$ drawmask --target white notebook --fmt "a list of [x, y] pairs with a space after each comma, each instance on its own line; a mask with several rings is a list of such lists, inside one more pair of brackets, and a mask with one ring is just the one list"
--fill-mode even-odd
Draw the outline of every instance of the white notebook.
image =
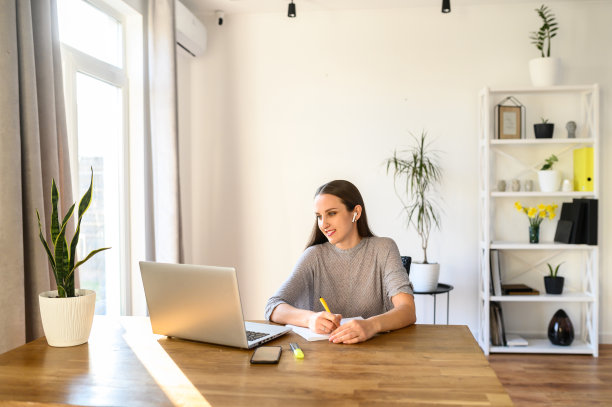
[[508, 346], [526, 346], [528, 345], [528, 341], [524, 338], [518, 335], [514, 334], [507, 334], [506, 337]]
[[[330, 334], [322, 334], [316, 333], [307, 328], [288, 324], [285, 326], [292, 328], [293, 331], [301, 336], [305, 339], [309, 341], [313, 341], [326, 340], [330, 337]], [[363, 317], [353, 317], [351, 318], [343, 318], [341, 321], [341, 325], [351, 320], [357, 320], [355, 319], [363, 320]]]

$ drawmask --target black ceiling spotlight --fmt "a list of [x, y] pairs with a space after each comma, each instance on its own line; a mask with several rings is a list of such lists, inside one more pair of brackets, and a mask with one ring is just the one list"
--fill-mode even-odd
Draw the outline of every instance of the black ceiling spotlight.
[[442, 13], [450, 13], [451, 11], [450, 0], [443, 0], [442, 3]]
[[293, 18], [297, 17], [296, 16], [296, 6], [293, 2], [293, 0], [292, 0], [290, 4], [288, 6], [288, 17]]

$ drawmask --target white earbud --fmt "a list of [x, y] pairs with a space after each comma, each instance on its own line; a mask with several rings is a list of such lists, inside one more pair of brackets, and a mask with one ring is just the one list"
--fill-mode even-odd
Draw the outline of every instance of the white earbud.
[[356, 220], [357, 213], [355, 211], [354, 214], [352, 221], [354, 223]]

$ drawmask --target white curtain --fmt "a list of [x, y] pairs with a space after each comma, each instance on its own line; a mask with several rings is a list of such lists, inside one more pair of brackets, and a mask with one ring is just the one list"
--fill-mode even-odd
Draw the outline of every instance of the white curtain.
[[174, 263], [183, 261], [182, 247], [178, 158], [178, 138], [176, 66], [175, 13], [175, 0], [150, 0], [148, 4], [148, 73], [149, 95], [148, 139], [147, 152], [147, 197], [147, 232], [147, 258], [151, 260]]
[[0, 0], [0, 225], [0, 287], [0, 353], [43, 335], [38, 302], [38, 294], [56, 287], [46, 254], [38, 237], [38, 228], [35, 210], [39, 210], [43, 227], [48, 231], [46, 219], [50, 217], [51, 199], [51, 178], [55, 179], [61, 192], [60, 213], [65, 213], [72, 203], [72, 198], [62, 81], [56, 6], [56, 1], [22, 0]]

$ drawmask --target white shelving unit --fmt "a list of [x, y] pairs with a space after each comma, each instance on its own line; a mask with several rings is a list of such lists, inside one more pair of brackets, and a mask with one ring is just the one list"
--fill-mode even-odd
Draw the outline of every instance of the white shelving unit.
[[[590, 354], [598, 357], [598, 323], [599, 247], [590, 245], [561, 244], [552, 242], [557, 221], [544, 220], [539, 244], [528, 244], [528, 224], [525, 215], [517, 212], [513, 205], [518, 200], [530, 207], [542, 203], [557, 203], [559, 216], [562, 202], [578, 198], [600, 198], [599, 157], [599, 88], [596, 84], [582, 86], [560, 86], [536, 88], [483, 88], [479, 95], [480, 107], [479, 144], [480, 166], [479, 195], [480, 222], [479, 233], [479, 324], [478, 341], [485, 354], [494, 353], [537, 353]], [[558, 192], [546, 193], [537, 191], [536, 171], [550, 154], [556, 154], [560, 160], [559, 165], [566, 178], [573, 178], [572, 150], [581, 147], [594, 147], [594, 190], [589, 192]], [[495, 106], [507, 96], [516, 96], [526, 108], [526, 132], [521, 139], [496, 139], [494, 114]], [[516, 283], [528, 280], [529, 284], [540, 291], [540, 295], [509, 295], [495, 296], [490, 293], [490, 252], [496, 249], [509, 265], [507, 270], [502, 265], [502, 281]], [[575, 329], [575, 338], [570, 346], [554, 346], [547, 338], [548, 323], [552, 317], [551, 308], [567, 307], [572, 309], [570, 317]], [[528, 340], [528, 346], [492, 346], [490, 340], [489, 305], [491, 301], [500, 302], [503, 311], [506, 333], [516, 333]], [[547, 262], [559, 263], [561, 259], [569, 265], [559, 271], [566, 279], [563, 295], [545, 295], [543, 283]], [[534, 191], [495, 191], [499, 179], [532, 179]], [[548, 117], [555, 125], [555, 133], [552, 139], [535, 139], [532, 125], [540, 121], [540, 117]], [[578, 124], [577, 138], [567, 138], [564, 126], [570, 119]]]

